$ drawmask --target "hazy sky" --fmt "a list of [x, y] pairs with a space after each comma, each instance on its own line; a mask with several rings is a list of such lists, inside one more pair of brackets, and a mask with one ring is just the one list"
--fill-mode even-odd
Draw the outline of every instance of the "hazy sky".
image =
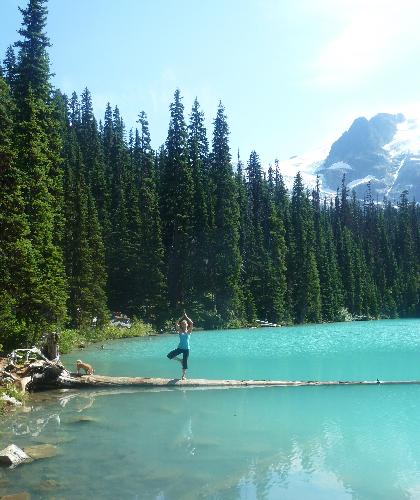
[[[410, 0], [50, 0], [47, 31], [52, 43], [50, 56], [55, 85], [68, 94], [75, 90], [79, 95], [86, 85], [93, 94], [95, 113], [101, 119], [107, 101], [119, 107], [128, 128], [134, 125], [139, 111], [144, 110], [149, 118], [153, 146], [157, 147], [165, 140], [169, 121], [169, 106], [176, 88], [181, 88], [187, 117], [196, 95], [206, 115], [209, 136], [219, 99], [225, 106], [231, 133], [231, 146], [233, 155], [239, 147], [244, 161], [255, 148], [264, 163], [286, 158], [331, 143], [361, 114], [369, 117], [378, 112], [418, 112], [420, 99], [420, 1]], [[21, 17], [16, 6], [26, 6], [26, 0], [0, 0], [0, 52], [2, 60], [7, 46], [17, 40]]]

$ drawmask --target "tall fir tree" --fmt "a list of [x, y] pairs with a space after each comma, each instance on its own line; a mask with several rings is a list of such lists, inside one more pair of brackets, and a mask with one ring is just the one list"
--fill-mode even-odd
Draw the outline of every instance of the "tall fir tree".
[[6, 51], [5, 57], [3, 61], [4, 78], [6, 82], [9, 86], [11, 93], [13, 94], [15, 90], [16, 78], [16, 69], [17, 63], [15, 53], [13, 46], [9, 46]]
[[166, 154], [160, 184], [162, 217], [163, 221], [163, 239], [166, 251], [168, 290], [168, 296], [171, 308], [174, 311], [181, 307], [186, 307], [192, 302], [192, 277], [191, 264], [193, 219], [192, 214], [194, 203], [194, 190], [192, 170], [189, 160], [188, 151], [188, 140], [187, 129], [184, 119], [184, 108], [179, 90], [177, 89], [174, 95], [174, 100], [170, 107], [171, 117], [166, 145]]
[[[207, 202], [208, 196], [208, 191], [206, 187], [206, 175], [208, 164], [208, 143], [204, 121], [204, 113], [200, 110], [200, 106], [196, 97], [194, 102], [190, 116], [190, 121], [188, 127], [188, 144], [190, 164], [191, 165], [194, 196], [192, 230], [191, 262], [193, 291], [195, 300], [199, 302], [206, 302], [205, 299], [209, 291], [209, 283], [207, 278], [209, 270], [208, 266], [209, 258], [209, 219]], [[203, 304], [208, 307], [207, 303]]]
[[146, 114], [142, 111], [139, 116], [140, 135], [136, 129], [135, 147], [137, 151], [136, 157], [138, 162], [139, 180], [140, 240], [140, 253], [139, 257], [140, 267], [140, 279], [138, 291], [138, 300], [140, 311], [140, 316], [145, 320], [159, 326], [167, 316], [166, 297], [166, 283], [164, 271], [164, 249], [162, 239], [162, 227], [159, 209], [159, 203], [156, 182], [155, 163], [155, 156], [151, 146], [148, 122]]
[[95, 118], [93, 112], [92, 98], [89, 91], [86, 87], [81, 96], [81, 123], [79, 135], [80, 137], [80, 144], [84, 162], [86, 166], [88, 174], [88, 180], [91, 192], [95, 200], [100, 225], [104, 241], [106, 240], [110, 232], [110, 172], [105, 165], [100, 132]]
[[236, 190], [238, 194], [239, 218], [239, 248], [242, 262], [241, 267], [241, 289], [243, 297], [245, 320], [250, 323], [254, 322], [257, 317], [257, 313], [253, 295], [248, 277], [248, 270], [250, 266], [250, 256], [249, 251], [252, 239], [252, 218], [251, 207], [249, 200], [246, 180], [244, 170], [244, 165], [241, 160], [238, 150], [237, 167], [235, 178]]
[[244, 316], [243, 297], [240, 283], [242, 262], [239, 247], [239, 214], [238, 195], [234, 181], [228, 140], [229, 130], [223, 105], [220, 102], [214, 123], [214, 127], [210, 171], [210, 176], [213, 188], [212, 199], [214, 218], [212, 233], [211, 277], [216, 310], [224, 324], [228, 324], [235, 319], [241, 320]]
[[417, 310], [419, 301], [419, 285], [418, 258], [415, 253], [416, 246], [413, 237], [413, 229], [410, 218], [410, 204], [405, 190], [400, 196], [398, 207], [397, 236], [397, 253], [399, 260], [400, 286], [401, 292], [399, 308], [403, 316], [413, 316]]
[[[120, 115], [118, 107], [115, 107], [111, 117], [109, 113], [110, 108], [106, 109], [104, 128], [104, 147], [108, 170], [111, 177], [111, 196], [110, 215], [111, 227], [107, 243], [108, 267], [108, 293], [109, 305], [113, 311], [132, 312], [133, 304], [133, 272], [138, 253], [138, 239], [139, 235], [138, 226], [139, 221], [129, 220], [129, 193], [128, 189], [129, 173], [129, 153], [125, 141], [125, 130], [123, 121]], [[134, 230], [133, 223], [137, 226]]]
[[64, 250], [66, 269], [69, 285], [69, 296], [68, 307], [69, 315], [72, 325], [78, 327], [91, 326], [95, 317], [94, 323], [98, 326], [105, 324], [107, 316], [106, 293], [106, 274], [103, 241], [94, 200], [87, 179], [86, 169], [78, 138], [80, 130], [80, 121], [74, 114], [74, 109], [78, 107], [76, 99], [74, 95], [70, 105], [69, 119], [66, 124], [63, 142], [65, 209], [65, 239]]
[[311, 322], [318, 322], [321, 318], [321, 301], [319, 276], [313, 244], [315, 238], [311, 208], [307, 193], [305, 191], [299, 171], [295, 178], [292, 194], [291, 207], [291, 253], [293, 257], [292, 262], [291, 274], [292, 278], [292, 293], [294, 309], [294, 315], [296, 323]]
[[34, 251], [37, 280], [27, 292], [28, 296], [26, 303], [27, 315], [33, 326], [34, 338], [40, 335], [42, 331], [64, 320], [66, 312], [66, 284], [62, 252], [55, 238], [55, 234], [60, 234], [62, 225], [62, 173], [60, 153], [61, 145], [59, 129], [51, 96], [51, 87], [49, 81], [49, 66], [47, 50], [49, 42], [44, 30], [47, 11], [44, 0], [29, 0], [27, 9], [20, 9], [23, 16], [22, 28], [19, 32], [23, 39], [15, 44], [19, 49], [16, 71], [15, 96], [17, 107], [15, 127], [15, 140], [18, 153], [16, 164], [23, 178], [22, 193], [25, 201], [24, 212], [29, 222], [29, 237]]
[[320, 196], [320, 188], [319, 177], [312, 195], [313, 199], [314, 227], [315, 234], [316, 254], [317, 266], [319, 274], [322, 308], [322, 318], [326, 321], [336, 321], [340, 319], [342, 314], [343, 303], [342, 292], [342, 286], [338, 267], [337, 258], [330, 221], [326, 210], [322, 211]]
[[13, 142], [13, 128], [14, 106], [7, 83], [0, 77], [0, 189], [2, 194], [0, 198], [0, 315], [1, 344], [6, 348], [23, 347], [29, 344], [36, 332], [36, 327], [32, 322], [26, 303], [32, 286], [39, 279], [35, 252], [29, 237], [30, 231], [28, 219], [24, 211], [23, 186], [22, 174], [18, 168], [16, 162], [17, 155]]

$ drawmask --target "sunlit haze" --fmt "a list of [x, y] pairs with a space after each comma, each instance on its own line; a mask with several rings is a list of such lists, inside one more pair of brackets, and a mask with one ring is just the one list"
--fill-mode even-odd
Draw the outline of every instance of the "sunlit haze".
[[[128, 128], [135, 125], [137, 114], [143, 109], [149, 117], [153, 146], [158, 147], [166, 139], [169, 117], [168, 108], [177, 87], [182, 91], [187, 118], [196, 95], [205, 113], [209, 135], [219, 100], [225, 105], [231, 132], [232, 155], [239, 149], [244, 160], [254, 148], [265, 164], [277, 158], [283, 160], [330, 144], [360, 115], [371, 116], [379, 112], [419, 112], [420, 90], [420, 71], [417, 64], [420, 36], [417, 24], [420, 17], [420, 3], [413, 0], [394, 1], [390, 0], [301, 0], [284, 2], [275, 0], [218, 0], [198, 2], [191, 0], [121, 0], [117, 2], [109, 0], [50, 0], [47, 31], [52, 43], [50, 54], [54, 84], [69, 95], [74, 89], [79, 95], [86, 85], [92, 93], [97, 117], [102, 118], [107, 102], [118, 105]], [[27, 4], [22, 0], [2, 0], [0, 8], [0, 52], [2, 60], [7, 46], [17, 40], [21, 17], [17, 7]]]

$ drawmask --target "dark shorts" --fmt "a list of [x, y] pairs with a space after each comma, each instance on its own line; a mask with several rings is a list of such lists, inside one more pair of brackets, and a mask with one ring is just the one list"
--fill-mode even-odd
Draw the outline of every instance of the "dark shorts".
[[182, 366], [184, 370], [188, 368], [187, 359], [188, 361], [189, 351], [188, 349], [182, 349], [178, 348], [168, 353], [167, 356], [169, 359], [173, 359], [175, 357], [180, 354], [183, 354]]

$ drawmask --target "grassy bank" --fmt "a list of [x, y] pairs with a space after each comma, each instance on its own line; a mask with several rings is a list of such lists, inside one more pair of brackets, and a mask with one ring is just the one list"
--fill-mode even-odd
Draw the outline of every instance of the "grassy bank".
[[151, 325], [138, 321], [133, 321], [131, 327], [132, 328], [126, 328], [109, 325], [102, 328], [70, 329], [61, 330], [59, 343], [60, 347], [60, 352], [63, 354], [67, 353], [82, 346], [84, 347], [89, 344], [124, 338], [139, 337], [146, 336], [155, 333]]
[[10, 404], [2, 400], [1, 397], [4, 395], [11, 397], [23, 403], [27, 396], [26, 393], [21, 392], [14, 384], [10, 383], [11, 384], [1, 385], [0, 386], [0, 415], [4, 414], [7, 410], [11, 408]]

